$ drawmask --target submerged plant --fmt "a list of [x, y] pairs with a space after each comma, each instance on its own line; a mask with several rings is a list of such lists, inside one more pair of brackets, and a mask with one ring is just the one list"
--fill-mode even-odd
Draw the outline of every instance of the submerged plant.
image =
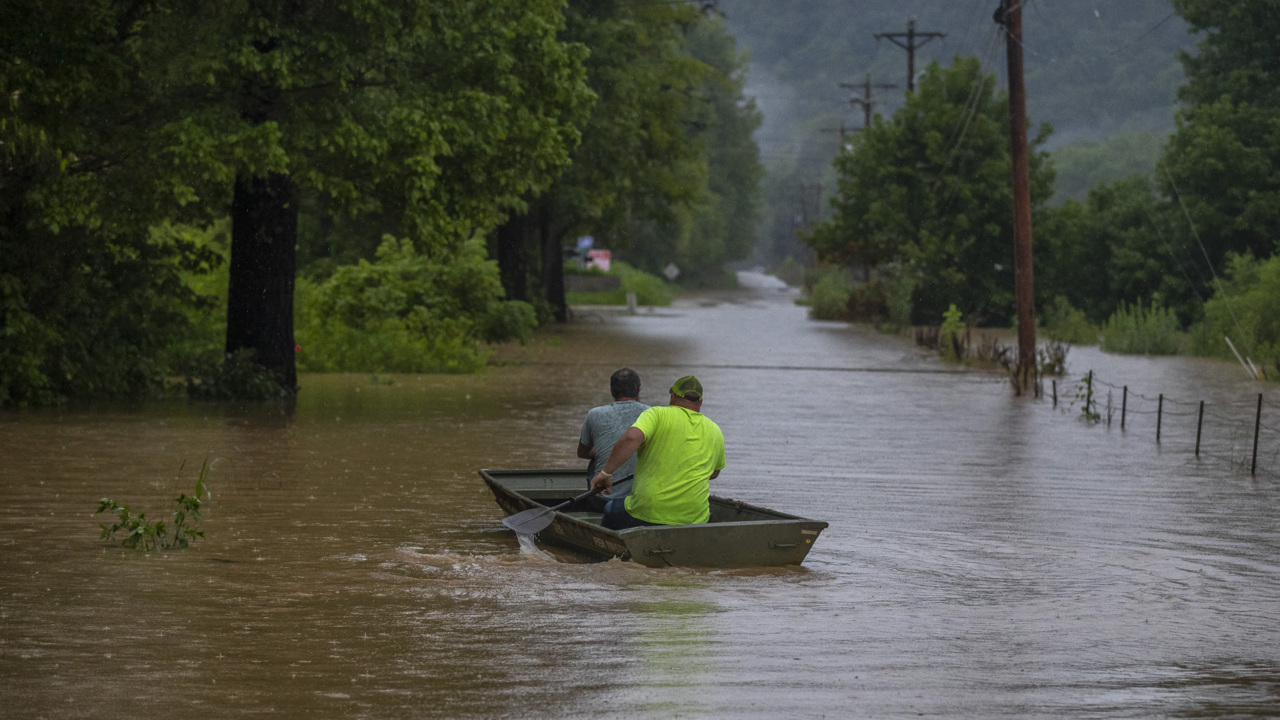
[[955, 304], [951, 304], [949, 308], [943, 315], [944, 319], [939, 331], [938, 346], [940, 355], [944, 360], [959, 361], [963, 359], [965, 354], [965, 345], [962, 333], [965, 329], [962, 319], [962, 313], [957, 309]]
[[206, 457], [198, 476], [193, 496], [183, 494], [173, 500], [179, 507], [172, 514], [172, 525], [167, 526], [163, 519], [148, 523], [145, 513], [133, 514], [129, 507], [111, 498], [102, 498], [95, 514], [109, 511], [117, 513], [116, 521], [112, 525], [100, 524], [102, 540], [114, 540], [117, 532], [122, 530], [127, 533], [121, 543], [123, 547], [144, 550], [187, 548], [195, 539], [204, 537], [204, 532], [195, 528], [200, 522], [201, 496], [210, 497], [206, 484], [207, 473], [211, 464]]

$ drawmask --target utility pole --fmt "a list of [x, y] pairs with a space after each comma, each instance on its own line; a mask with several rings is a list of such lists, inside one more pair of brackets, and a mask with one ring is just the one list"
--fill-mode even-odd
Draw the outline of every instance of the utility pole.
[[[877, 33], [873, 36], [878, 40], [887, 38], [892, 42], [907, 51], [908, 61], [908, 73], [907, 88], [908, 92], [914, 92], [914, 58], [915, 50], [935, 38], [946, 37], [945, 33], [937, 32], [916, 32], [914, 19], [908, 21], [908, 28], [906, 33]], [[920, 38], [924, 38], [920, 43], [915, 42]], [[905, 43], [899, 38], [906, 38]]]
[[839, 128], [821, 128], [819, 132], [838, 132], [840, 137], [840, 143], [839, 147], [843, 150], [845, 148], [847, 136], [852, 133], [857, 132], [858, 128], [846, 128], [844, 121], [842, 119]]
[[818, 221], [821, 209], [821, 196], [822, 188], [820, 183], [807, 184], [802, 182], [799, 187], [800, 191], [800, 212], [797, 218], [799, 229], [807, 231], [813, 223]]
[[1002, 0], [994, 18], [1004, 28], [1006, 36], [1009, 97], [1014, 236], [1015, 296], [1018, 327], [1018, 362], [1013, 380], [1016, 393], [1020, 395], [1031, 389], [1035, 379], [1036, 343], [1034, 312], [1034, 287], [1032, 245], [1032, 232], [1022, 39], [1021, 11], [1024, 0]]
[[863, 98], [852, 97], [849, 101], [852, 105], [861, 106], [864, 112], [864, 129], [870, 127], [872, 121], [873, 107], [879, 103], [872, 100], [872, 88], [889, 89], [896, 88], [896, 84], [881, 83], [872, 85], [870, 73], [867, 73], [864, 84], [840, 83], [840, 87], [854, 89], [863, 88]]

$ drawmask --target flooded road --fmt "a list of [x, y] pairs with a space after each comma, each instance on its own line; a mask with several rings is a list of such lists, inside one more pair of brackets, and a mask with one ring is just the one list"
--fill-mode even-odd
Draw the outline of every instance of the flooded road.
[[[153, 717], [200, 714], [216, 717], [523, 718], [1273, 717], [1280, 709], [1280, 502], [1275, 475], [1242, 472], [1258, 392], [1266, 394], [1263, 425], [1280, 426], [1280, 392], [1245, 380], [1238, 366], [1186, 358], [1125, 358], [1077, 347], [1068, 358], [1070, 381], [1094, 369], [1101, 382], [1131, 387], [1126, 425], [1084, 422], [1066, 399], [1015, 398], [999, 376], [951, 368], [900, 340], [840, 324], [808, 321], [791, 292], [750, 275], [757, 288], [690, 299], [651, 313], [585, 317], [500, 354], [500, 363], [480, 376], [308, 376], [295, 409], [174, 402], [0, 414], [0, 658], [6, 717]], [[588, 563], [551, 548], [521, 548], [476, 475], [477, 468], [577, 467], [576, 438], [585, 410], [608, 401], [607, 375], [624, 364], [641, 373], [643, 401], [659, 402], [676, 376], [697, 373], [708, 393], [703, 410], [725, 431], [728, 466], [713, 484], [714, 493], [831, 523], [801, 568], [720, 571], [648, 569], [628, 562]], [[153, 518], [166, 516], [205, 458], [214, 458], [202, 540], [186, 551], [140, 554], [98, 540], [97, 499], [110, 495]], [[1196, 460], [1190, 404], [1201, 400], [1238, 424], [1207, 424], [1204, 456]], [[1159, 445], [1150, 401], [1162, 392], [1170, 398]], [[1274, 434], [1259, 464], [1280, 469]]]

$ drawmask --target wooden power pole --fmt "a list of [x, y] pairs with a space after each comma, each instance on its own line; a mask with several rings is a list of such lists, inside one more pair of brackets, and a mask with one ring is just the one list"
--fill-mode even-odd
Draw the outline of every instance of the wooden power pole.
[[[887, 39], [907, 51], [908, 67], [907, 88], [908, 92], [914, 92], [914, 60], [915, 50], [935, 38], [946, 37], [945, 33], [937, 32], [916, 32], [914, 20], [909, 20], [907, 32], [903, 33], [877, 33], [873, 35], [877, 40]], [[917, 44], [917, 39], [924, 39]], [[899, 40], [905, 37], [905, 42]]]
[[1021, 6], [1025, 0], [1002, 0], [995, 16], [996, 22], [1004, 27], [1006, 36], [1009, 96], [1014, 236], [1015, 296], [1018, 331], [1018, 360], [1013, 381], [1016, 393], [1020, 395], [1033, 388], [1036, 372], [1036, 341], [1034, 311], [1034, 286], [1032, 244], [1032, 229], [1022, 41]]
[[855, 106], [860, 105], [864, 112], [864, 129], [870, 127], [873, 114], [873, 106], [880, 104], [872, 99], [872, 88], [887, 89], [897, 88], [895, 84], [880, 83], [875, 85], [871, 81], [871, 75], [867, 72], [864, 84], [840, 83], [840, 87], [863, 90], [863, 98], [852, 97], [849, 102]]

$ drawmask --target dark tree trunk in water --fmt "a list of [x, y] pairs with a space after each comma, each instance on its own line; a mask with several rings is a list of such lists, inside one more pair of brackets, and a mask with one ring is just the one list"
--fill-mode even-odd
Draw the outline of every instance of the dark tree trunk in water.
[[544, 203], [538, 214], [542, 267], [541, 279], [546, 298], [553, 311], [556, 322], [566, 322], [568, 318], [564, 276], [564, 257], [559, 234], [552, 231], [551, 210]]
[[232, 210], [232, 242], [228, 296], [226, 352], [232, 353], [242, 349], [253, 349], [256, 363], [274, 372], [282, 388], [293, 392], [297, 384], [293, 314], [298, 214], [294, 184], [288, 175], [273, 174], [265, 177], [238, 177], [235, 186]]
[[528, 284], [529, 267], [531, 258], [527, 248], [527, 236], [528, 217], [522, 214], [512, 214], [503, 225], [499, 227], [496, 234], [497, 246], [497, 257], [502, 285], [509, 300], [529, 301]]

